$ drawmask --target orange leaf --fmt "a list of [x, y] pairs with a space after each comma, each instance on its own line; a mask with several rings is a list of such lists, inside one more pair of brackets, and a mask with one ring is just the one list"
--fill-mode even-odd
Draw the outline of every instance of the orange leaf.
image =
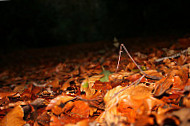
[[66, 91], [64, 90], [68, 90], [66, 89], [71, 86], [70, 83], [70, 82], [76, 80], [73, 78], [68, 79], [66, 82], [65, 81], [61, 88], [61, 90]]
[[53, 88], [59, 88], [60, 87], [59, 83], [59, 79], [58, 78], [54, 78], [56, 79], [52, 81], [47, 84], [48, 85], [52, 85]]
[[[106, 111], [105, 117], [107, 120], [108, 112], [113, 115], [112, 118], [114, 117], [115, 119], [114, 115], [122, 116], [127, 117], [127, 120], [125, 120], [129, 123], [131, 123], [135, 121], [137, 116], [136, 115], [142, 114], [146, 112], [146, 113], [151, 112], [152, 108], [156, 106], [158, 106], [164, 104], [162, 101], [152, 97], [151, 92], [152, 92], [152, 88], [147, 86], [143, 84], [138, 84], [140, 85], [129, 87], [121, 92], [121, 90], [125, 87], [118, 86], [107, 92], [104, 98], [104, 100], [106, 104]], [[114, 108], [118, 107], [117, 108], [117, 109]], [[109, 117], [111, 117], [110, 114]], [[101, 120], [100, 118], [99, 120]], [[108, 119], [107, 121], [109, 121]]]
[[[132, 75], [128, 77], [126, 77], [126, 79], [132, 82], [133, 82], [139, 79], [141, 76], [140, 74], [136, 74]], [[146, 82], [147, 81], [146, 78], [144, 78], [139, 82]]]
[[81, 101], [75, 101], [74, 103], [74, 107], [71, 111], [71, 113], [70, 113], [72, 117], [77, 118], [88, 118], [90, 113], [90, 108], [88, 104], [88, 103]]
[[2, 97], [12, 96], [16, 94], [15, 92], [0, 92], [0, 99], [4, 98]]
[[17, 106], [9, 112], [0, 122], [0, 126], [21, 126], [25, 124], [26, 122], [23, 120], [24, 114], [23, 110], [21, 106]]
[[50, 121], [50, 126], [63, 126], [64, 124], [65, 123], [62, 124], [60, 120], [60, 118], [56, 117], [58, 116], [52, 115]]
[[173, 83], [173, 79], [170, 77], [166, 78], [168, 77], [165, 77], [155, 83], [155, 89], [153, 93], [155, 97], [156, 95], [156, 97], [161, 95], [167, 91], [171, 86]]
[[68, 101], [73, 99], [73, 97], [61, 95], [59, 96], [58, 96], [52, 100], [50, 102], [46, 108], [46, 110], [50, 110], [51, 109], [56, 105], [61, 105], [59, 104], [64, 103]]
[[44, 112], [40, 115], [38, 116], [34, 124], [34, 126], [41, 126], [41, 125], [45, 126], [49, 126], [50, 116], [47, 112], [46, 110], [45, 112]]

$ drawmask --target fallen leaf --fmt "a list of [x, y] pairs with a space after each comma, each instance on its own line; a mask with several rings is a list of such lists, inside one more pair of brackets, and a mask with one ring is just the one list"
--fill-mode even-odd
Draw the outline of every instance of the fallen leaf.
[[54, 88], [59, 88], [60, 87], [59, 83], [59, 79], [58, 78], [54, 78], [56, 79], [47, 83], [47, 86], [50, 85]]
[[[131, 86], [121, 92], [122, 89], [124, 89], [124, 87], [118, 86], [115, 88], [114, 88], [107, 92], [104, 98], [104, 100], [106, 104], [106, 111], [110, 112], [108, 113], [111, 114], [125, 117], [127, 118], [126, 122], [130, 123], [134, 123], [137, 117], [137, 114], [150, 113], [153, 107], [158, 106], [160, 106], [165, 103], [155, 98], [154, 98], [151, 93], [152, 92], [152, 88], [147, 86], [143, 84], [140, 84], [136, 86]], [[106, 113], [105, 117], [105, 119], [107, 115]]]
[[183, 126], [187, 126], [190, 125], [190, 121], [189, 123], [190, 117], [190, 109], [188, 108], [183, 108], [177, 111], [172, 112], [171, 115], [176, 116], [180, 119], [181, 124], [179, 125]]
[[50, 116], [46, 111], [44, 112], [40, 115], [38, 116], [34, 124], [34, 126], [38, 126], [42, 125], [45, 126], [49, 126], [50, 118]]
[[51, 100], [49, 104], [47, 105], [46, 110], [49, 110], [53, 108], [57, 105], [57, 106], [61, 104], [61, 103], [64, 104], [64, 103], [69, 101], [75, 98], [72, 98], [74, 97], [61, 95], [59, 96], [58, 96], [52, 100]]
[[154, 93], [153, 91], [154, 96], [158, 97], [159, 96], [166, 92], [172, 85], [173, 83], [173, 79], [170, 75], [170, 77], [165, 77], [155, 83], [155, 88]]
[[73, 78], [68, 79], [66, 82], [65, 81], [61, 88], [61, 90], [66, 91], [64, 90], [68, 90], [66, 89], [71, 86], [70, 83], [70, 82], [76, 80]]
[[103, 71], [103, 72], [101, 73], [105, 75], [101, 78], [100, 79], [101, 82], [109, 82], [109, 75], [112, 73], [109, 71], [104, 69], [104, 67], [102, 67]]
[[89, 103], [87, 103], [83, 101], [75, 101], [74, 104], [73, 110], [72, 108], [70, 115], [72, 116], [70, 117], [79, 118], [88, 118], [90, 114], [90, 108], [88, 104]]
[[27, 122], [23, 120], [24, 114], [24, 112], [21, 106], [17, 106], [9, 112], [0, 122], [0, 126], [21, 126], [25, 124]]
[[16, 94], [16, 92], [0, 92], [0, 99], [4, 98], [5, 97], [12, 96]]
[[88, 76], [84, 81], [83, 79], [83, 83], [82, 81], [80, 89], [82, 91], [85, 91], [86, 95], [87, 99], [88, 98], [92, 97], [95, 93], [95, 89], [93, 87], [95, 82], [100, 79], [103, 75], [99, 74], [101, 75], [95, 75], [89, 78]]

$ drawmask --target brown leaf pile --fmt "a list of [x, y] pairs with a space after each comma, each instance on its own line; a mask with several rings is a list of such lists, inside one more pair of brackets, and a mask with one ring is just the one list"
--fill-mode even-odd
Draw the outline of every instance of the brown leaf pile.
[[1, 86], [0, 93], [0, 126], [5, 126], [18, 125], [18, 126], [30, 124], [36, 126], [69, 126], [106, 125], [110, 126], [117, 125], [130, 125], [132, 124], [136, 126], [159, 125], [180, 125], [184, 126], [189, 125], [190, 116], [190, 47], [189, 39], [183, 38], [176, 44], [168, 48], [164, 48], [160, 49], [156, 48], [152, 48], [142, 49], [142, 52], [131, 53], [132, 57], [143, 71], [139, 70], [137, 66], [132, 62], [130, 58], [122, 56], [119, 69], [115, 72], [116, 70], [118, 55], [114, 49], [108, 49], [110, 51], [100, 50], [95, 53], [89, 53], [81, 58], [77, 59], [68, 59], [56, 65], [42, 65], [39, 67], [34, 67], [26, 68], [24, 73], [17, 74], [8, 70], [3, 71], [0, 75]]

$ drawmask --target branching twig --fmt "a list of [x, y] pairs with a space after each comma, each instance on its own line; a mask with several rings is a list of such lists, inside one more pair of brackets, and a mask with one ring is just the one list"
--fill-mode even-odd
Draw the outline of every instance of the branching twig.
[[118, 70], [121, 57], [122, 47], [124, 49], [127, 54], [130, 58], [140, 71], [142, 74], [149, 78], [156, 80], [160, 80], [161, 78], [162, 77], [153, 76], [146, 74], [141, 68], [135, 61], [130, 54], [124, 45], [125, 44], [121, 44], [120, 46], [119, 57], [116, 70], [117, 73], [117, 69]]

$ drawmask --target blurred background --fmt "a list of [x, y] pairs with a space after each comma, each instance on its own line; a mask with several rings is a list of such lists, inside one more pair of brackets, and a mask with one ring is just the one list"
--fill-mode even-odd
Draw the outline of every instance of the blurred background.
[[11, 0], [9, 1], [0, 1], [0, 40], [1, 44], [0, 49], [0, 53], [3, 54], [18, 50], [22, 50], [32, 48], [39, 48], [56, 46], [87, 42], [89, 43], [98, 41], [111, 40], [115, 37], [119, 38], [144, 37], [158, 35], [183, 35], [190, 32], [190, 20], [189, 16], [190, 10], [190, 0], [162, 0], [156, 1], [144, 0], [138, 1], [140, 0], [53, 0]]

